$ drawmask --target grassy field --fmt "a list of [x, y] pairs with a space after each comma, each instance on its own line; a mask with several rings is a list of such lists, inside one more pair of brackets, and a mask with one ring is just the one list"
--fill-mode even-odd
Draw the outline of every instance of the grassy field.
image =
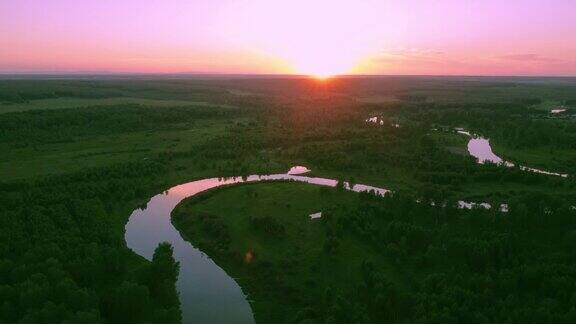
[[212, 103], [195, 101], [162, 99], [137, 98], [125, 97], [92, 99], [90, 98], [65, 98], [41, 99], [33, 100], [22, 103], [0, 103], [0, 114], [5, 113], [32, 110], [61, 109], [87, 107], [96, 107], [113, 106], [121, 104], [137, 104], [145, 106], [166, 107], [194, 105], [195, 106], [222, 107], [233, 108], [230, 106]]
[[[173, 222], [186, 239], [206, 252], [230, 275], [238, 280], [243, 289], [248, 292], [257, 321], [262, 323], [281, 322], [298, 313], [302, 305], [313, 307], [321, 300], [327, 287], [350, 291], [361, 279], [360, 266], [363, 261], [370, 259], [401, 285], [405, 284], [402, 275], [393, 271], [388, 261], [372, 247], [346, 234], [340, 239], [336, 252], [326, 252], [327, 233], [330, 229], [327, 223], [331, 210], [355, 203], [359, 199], [358, 194], [305, 184], [293, 183], [267, 183], [244, 185], [217, 190], [183, 202], [173, 213]], [[229, 248], [224, 252], [213, 247], [220, 245], [217, 238], [204, 231], [203, 222], [198, 215], [210, 215], [219, 223], [226, 227], [230, 241]], [[253, 219], [267, 219], [271, 227], [283, 228], [277, 232], [255, 226]], [[311, 220], [309, 214], [323, 211], [323, 219]], [[248, 262], [244, 257], [248, 251], [253, 251], [254, 258]]]
[[15, 147], [10, 144], [0, 143], [0, 149], [5, 152], [0, 158], [0, 176], [5, 180], [29, 179], [38, 176], [78, 171], [84, 168], [92, 168], [130, 161], [134, 161], [152, 158], [163, 152], [176, 152], [188, 150], [194, 145], [199, 145], [224, 134], [227, 127], [235, 122], [245, 122], [244, 118], [227, 122], [204, 120], [200, 121], [186, 129], [156, 131], [143, 131], [106, 135], [84, 138], [68, 143], [51, 143], [39, 145], [28, 145], [24, 147]]
[[573, 165], [576, 165], [576, 151], [568, 149], [559, 149], [551, 147], [547, 148], [514, 149], [500, 144], [496, 142], [491, 142], [493, 152], [504, 159], [515, 162], [519, 164], [554, 172], [570, 172]]

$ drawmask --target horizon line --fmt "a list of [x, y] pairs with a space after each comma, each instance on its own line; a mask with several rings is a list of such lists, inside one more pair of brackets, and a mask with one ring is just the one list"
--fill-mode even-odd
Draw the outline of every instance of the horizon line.
[[[0, 78], [13, 76], [12, 77], [24, 76], [33, 77], [56, 77], [60, 76], [65, 77], [95, 77], [116, 76], [120, 77], [125, 76], [159, 76], [172, 77], [179, 76], [184, 77], [188, 76], [192, 77], [196, 76], [201, 77], [261, 77], [310, 78], [315, 76], [307, 74], [285, 73], [238, 73], [216, 72], [121, 72], [99, 71], [55, 71], [51, 72], [43, 71], [24, 72], [18, 71], [0, 71]], [[576, 74], [572, 75], [548, 75], [496, 74], [494, 75], [472, 74], [379, 74], [337, 74], [329, 76], [332, 78], [359, 78], [382, 77], [461, 77], [484, 78], [576, 78]]]

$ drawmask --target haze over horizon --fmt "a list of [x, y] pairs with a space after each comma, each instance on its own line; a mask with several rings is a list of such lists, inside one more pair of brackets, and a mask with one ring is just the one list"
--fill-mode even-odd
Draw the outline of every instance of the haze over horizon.
[[576, 76], [576, 1], [564, 0], [461, 1], [451, 0], [427, 1], [333, 1], [319, 0], [314, 2], [299, 0], [287, 2], [258, 0], [190, 1], [179, 0], [167, 1], [144, 0], [138, 1], [7, 0], [0, 3], [0, 73], [203, 73], [234, 74], [308, 74], [320, 76], [339, 74], [385, 75]]

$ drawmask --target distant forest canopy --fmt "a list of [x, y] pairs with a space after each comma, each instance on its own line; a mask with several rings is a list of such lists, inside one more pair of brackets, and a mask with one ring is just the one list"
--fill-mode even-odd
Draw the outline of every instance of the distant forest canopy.
[[92, 107], [63, 110], [35, 110], [0, 115], [0, 142], [37, 143], [44, 143], [68, 141], [72, 141], [76, 138], [91, 136], [119, 134], [137, 131], [148, 131], [183, 128], [187, 129], [193, 126], [196, 120], [206, 118], [233, 118], [238, 112], [233, 110], [225, 111], [219, 110], [212, 107], [172, 107], [168, 109], [162, 109], [131, 104], [100, 107]]
[[[124, 227], [132, 210], [145, 205], [149, 198], [177, 184], [200, 178], [286, 172], [291, 165], [306, 165], [317, 175], [392, 189], [397, 195], [381, 201], [368, 198], [334, 213], [325, 230], [335, 234], [328, 248], [337, 259], [340, 229], [397, 261], [390, 266], [419, 273], [410, 290], [398, 292], [393, 280], [380, 273], [368, 260], [357, 268], [366, 274], [357, 282], [354, 302], [349, 291], [328, 290], [330, 296], [315, 310], [304, 308], [293, 321], [335, 319], [375, 321], [381, 315], [393, 322], [409, 322], [417, 317], [423, 323], [480, 323], [513, 318], [523, 322], [574, 322], [574, 210], [569, 208], [576, 204], [576, 83], [575, 79], [386, 77], [318, 80], [293, 78], [161, 79], [126, 79], [104, 78], [44, 80], [0, 80], [0, 221], [0, 322], [179, 323], [181, 316], [175, 284], [179, 268], [169, 245], [159, 245], [152, 261], [142, 259], [125, 246]], [[480, 165], [466, 151], [466, 139], [451, 130], [461, 126], [490, 138], [496, 152], [511, 160], [571, 174], [565, 179], [490, 164]], [[434, 208], [414, 200], [452, 203], [459, 200], [510, 204], [511, 212], [505, 215], [492, 211], [460, 211], [453, 208]], [[282, 235], [282, 227], [264, 216], [251, 220], [254, 229]], [[138, 99], [130, 104], [104, 100], [117, 97]], [[367, 124], [365, 119], [374, 116], [382, 117], [383, 125]], [[566, 106], [566, 113], [552, 116], [550, 109]], [[310, 293], [314, 296], [324, 296], [324, 290]], [[275, 265], [269, 274], [279, 274]]]
[[406, 101], [410, 101], [497, 102], [518, 102], [529, 105], [537, 104], [550, 100], [558, 101], [559, 105], [576, 105], [576, 95], [572, 92], [576, 84], [576, 78], [516, 77], [445, 77], [407, 76], [335, 77], [325, 82], [305, 77], [259, 76], [252, 77], [232, 76], [214, 77], [166, 75], [136, 77], [119, 75], [85, 76], [24, 76], [0, 77], [0, 102], [10, 103], [55, 98], [94, 98], [129, 97], [171, 99], [189, 99], [208, 98], [213, 101], [232, 92], [237, 96], [317, 96], [320, 92], [337, 94], [375, 100], [374, 96], [378, 96]]

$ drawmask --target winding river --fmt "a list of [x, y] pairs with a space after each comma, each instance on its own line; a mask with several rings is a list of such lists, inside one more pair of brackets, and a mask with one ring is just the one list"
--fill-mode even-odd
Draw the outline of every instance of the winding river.
[[[470, 139], [467, 145], [468, 151], [470, 155], [476, 158], [478, 163], [483, 164], [487, 162], [506, 166], [507, 167], [515, 167], [515, 164], [509, 161], [504, 160], [495, 154], [492, 150], [489, 139], [479, 136], [468, 131], [463, 128], [454, 128], [458, 133], [469, 137]], [[531, 172], [553, 176], [557, 176], [567, 178], [569, 174], [548, 171], [540, 169], [519, 165], [519, 169], [523, 171]], [[365, 119], [365, 122], [375, 124], [382, 126], [386, 123], [382, 117], [375, 116]], [[555, 109], [550, 112], [556, 114], [566, 111], [566, 109]], [[400, 125], [396, 123], [391, 125], [399, 129]]]
[[[489, 162], [496, 164], [501, 164], [507, 167], [515, 167], [514, 163], [505, 160], [496, 155], [492, 150], [489, 139], [475, 135], [461, 128], [457, 128], [457, 133], [470, 137], [467, 146], [469, 154], [477, 159], [478, 163], [482, 164]], [[569, 174], [548, 171], [540, 169], [519, 165], [520, 170], [554, 176], [557, 176], [567, 178]]]
[[[140, 255], [151, 261], [155, 249], [160, 242], [170, 242], [174, 249], [174, 257], [180, 264], [180, 271], [176, 286], [179, 295], [184, 323], [255, 323], [248, 299], [234, 279], [229, 276], [206, 255], [183, 239], [180, 234], [173, 226], [171, 222], [171, 211], [184, 199], [213, 188], [229, 185], [248, 182], [273, 181], [291, 181], [304, 182], [316, 185], [334, 187], [338, 184], [337, 180], [324, 178], [303, 176], [309, 169], [299, 166], [291, 169], [286, 174], [256, 175], [245, 177], [201, 179], [176, 186], [151, 198], [145, 208], [133, 211], [125, 228], [126, 232], [125, 237], [128, 247]], [[385, 195], [388, 190], [367, 185], [357, 184], [350, 188], [349, 183], [343, 183], [346, 189], [358, 192], [371, 191], [378, 195]]]
[[[151, 260], [155, 249], [160, 242], [168, 242], [172, 244], [175, 258], [180, 264], [180, 271], [176, 286], [179, 295], [184, 323], [254, 323], [254, 319], [248, 298], [234, 279], [227, 274], [205, 254], [184, 239], [171, 223], [171, 212], [184, 199], [213, 188], [242, 183], [268, 181], [292, 181], [303, 182], [322, 186], [335, 187], [339, 181], [332, 179], [305, 176], [309, 169], [297, 165], [284, 174], [254, 175], [243, 177], [202, 179], [175, 186], [151, 198], [144, 208], [133, 211], [125, 228], [127, 246], [139, 255]], [[477, 158], [479, 163], [491, 162], [513, 167], [513, 163], [504, 160], [493, 153], [488, 140], [470, 133], [462, 129], [458, 129], [459, 133], [469, 136], [468, 150], [471, 155]], [[357, 192], [371, 191], [378, 195], [384, 196], [390, 190], [361, 184], [351, 186], [345, 182], [343, 188]], [[459, 201], [458, 208], [491, 208], [490, 204]], [[566, 177], [567, 175], [520, 166], [524, 170]], [[505, 204], [501, 204], [500, 211], [507, 212], [509, 207]], [[369, 122], [383, 124], [374, 118], [366, 120]]]

